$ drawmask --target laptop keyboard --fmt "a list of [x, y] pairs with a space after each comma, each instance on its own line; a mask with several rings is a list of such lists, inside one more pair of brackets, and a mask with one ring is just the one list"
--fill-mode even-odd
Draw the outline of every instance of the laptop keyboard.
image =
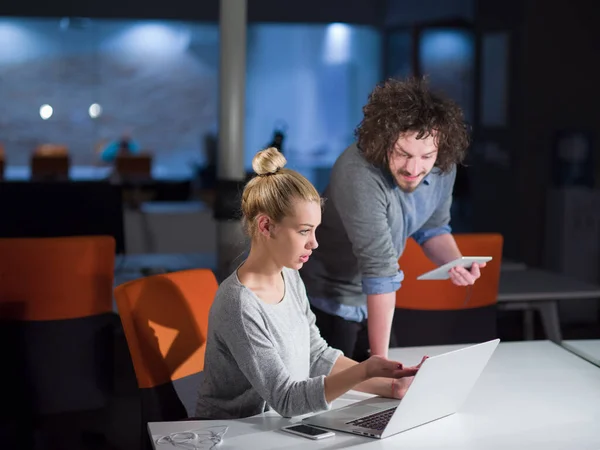
[[389, 409], [375, 413], [362, 418], [347, 422], [348, 425], [352, 425], [376, 430], [381, 430], [385, 429], [396, 409], [395, 407]]

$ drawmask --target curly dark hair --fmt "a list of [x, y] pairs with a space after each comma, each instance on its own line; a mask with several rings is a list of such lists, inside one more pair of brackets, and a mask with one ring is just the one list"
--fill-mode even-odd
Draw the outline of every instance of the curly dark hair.
[[389, 79], [376, 86], [369, 96], [368, 102], [363, 108], [364, 117], [355, 131], [358, 146], [367, 161], [380, 168], [387, 168], [389, 155], [400, 135], [408, 131], [417, 132], [417, 139], [425, 138], [435, 132], [438, 154], [435, 165], [443, 172], [447, 172], [464, 160], [469, 143], [469, 135], [462, 111], [456, 103], [445, 97], [429, 90], [426, 80], [421, 78], [409, 78], [405, 80]]

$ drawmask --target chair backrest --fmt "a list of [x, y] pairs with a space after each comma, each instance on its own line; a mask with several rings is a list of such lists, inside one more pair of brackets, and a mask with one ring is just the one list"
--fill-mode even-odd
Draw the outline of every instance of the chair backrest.
[[16, 238], [0, 239], [0, 318], [6, 320], [44, 321], [80, 318], [106, 313], [112, 311], [112, 292], [114, 274], [115, 242], [111, 236], [88, 236], [84, 237], [40, 238]]
[[115, 172], [120, 176], [124, 178], [133, 177], [142, 177], [151, 178], [152, 161], [152, 155], [148, 153], [142, 153], [140, 154], [118, 154], [115, 159]]
[[4, 398], [3, 407], [6, 411], [20, 411], [24, 414], [48, 414], [100, 410], [106, 406], [112, 392], [113, 376], [110, 361], [114, 360], [114, 330], [118, 324], [113, 309], [112, 293], [114, 272], [115, 248], [114, 238], [107, 236], [0, 239], [0, 337], [3, 342], [11, 342], [3, 350], [3, 384], [16, 400]]
[[34, 179], [67, 179], [69, 175], [70, 159], [67, 147], [61, 145], [45, 144], [37, 147], [34, 151], [31, 157], [31, 177]]
[[208, 314], [218, 287], [214, 274], [209, 269], [194, 269], [157, 275], [130, 281], [115, 288], [115, 298], [130, 352], [139, 388], [153, 388], [203, 371], [208, 324]]
[[4, 182], [0, 184], [0, 207], [3, 217], [10, 217], [10, 220], [0, 220], [0, 238], [64, 237], [69, 236], [112, 236], [115, 240], [117, 253], [125, 253], [125, 239], [123, 209], [123, 197], [121, 188], [104, 181], [65, 181], [67, 182], [53, 181], [49, 182]]
[[58, 144], [43, 144], [36, 147], [33, 153], [38, 156], [57, 157], [68, 156], [68, 149], [66, 146]]
[[497, 300], [502, 255], [503, 239], [502, 235], [493, 233], [476, 233], [472, 234], [454, 234], [455, 239], [462, 254], [466, 256], [492, 256], [493, 258], [482, 271], [481, 278], [470, 288], [456, 286], [447, 280], [433, 281], [421, 281], [416, 279], [419, 275], [437, 267], [425, 255], [422, 249], [413, 239], [409, 239], [402, 255], [399, 260], [399, 264], [404, 273], [404, 280], [401, 287], [396, 294], [396, 308], [423, 310], [457, 310], [482, 307], [495, 304]]

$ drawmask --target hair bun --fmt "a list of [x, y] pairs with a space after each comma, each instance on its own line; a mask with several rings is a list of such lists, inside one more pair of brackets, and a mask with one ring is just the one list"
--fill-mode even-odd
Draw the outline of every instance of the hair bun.
[[287, 161], [283, 154], [273, 147], [270, 147], [257, 153], [254, 157], [252, 163], [252, 167], [257, 175], [262, 176], [274, 174], [285, 166]]

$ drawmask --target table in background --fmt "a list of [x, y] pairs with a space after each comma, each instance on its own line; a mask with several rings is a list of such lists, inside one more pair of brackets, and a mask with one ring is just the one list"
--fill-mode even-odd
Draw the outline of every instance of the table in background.
[[501, 271], [498, 298], [499, 307], [506, 310], [521, 310], [525, 312], [524, 319], [525, 338], [529, 340], [533, 339], [533, 311], [538, 309], [547, 338], [558, 343], [562, 340], [558, 310], [558, 301], [565, 301], [573, 299], [600, 299], [600, 286], [578, 280], [556, 273], [531, 268], [524, 270]]
[[527, 265], [524, 263], [505, 258], [502, 258], [501, 266], [501, 270], [504, 271], [525, 270], [527, 269]]
[[[459, 413], [404, 432], [383, 440], [377, 440], [336, 431], [336, 437], [319, 441], [312, 441], [284, 433], [279, 429], [302, 418], [286, 419], [273, 412], [240, 420], [171, 422], [149, 423], [150, 433], [155, 436], [213, 426], [225, 425], [229, 428], [219, 449], [303, 449], [307, 448], [336, 449], [351, 447], [387, 449], [413, 449], [478, 450], [535, 449], [552, 450], [600, 448], [600, 434], [598, 427], [600, 416], [600, 369], [562, 348], [548, 341], [501, 343]], [[390, 350], [390, 357], [409, 365], [417, 364], [423, 354], [434, 355], [463, 347], [454, 345], [430, 347], [395, 349]], [[335, 409], [369, 396], [352, 391], [333, 403]], [[173, 449], [171, 445], [156, 445], [156, 450]]]

